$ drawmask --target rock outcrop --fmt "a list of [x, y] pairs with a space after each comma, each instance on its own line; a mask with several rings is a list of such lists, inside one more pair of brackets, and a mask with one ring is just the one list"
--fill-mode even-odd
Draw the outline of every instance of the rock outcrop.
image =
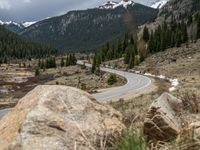
[[97, 146], [101, 141], [105, 142], [104, 137], [118, 136], [125, 127], [121, 122], [122, 117], [121, 114], [110, 107], [99, 103], [92, 97], [86, 93], [74, 88], [63, 86], [54, 86], [45, 85], [37, 87], [20, 100], [16, 107], [0, 120], [0, 150], [8, 149], [11, 150], [19, 150], [23, 149], [27, 150], [31, 150], [35, 149], [40, 150], [46, 149], [51, 150], [58, 150], [63, 149], [67, 150], [76, 149], [86, 150], [93, 149], [97, 149]]
[[180, 100], [167, 93], [165, 93], [162, 95], [156, 100], [151, 105], [144, 123], [144, 132], [148, 139], [154, 141], [168, 141], [175, 138], [179, 133], [181, 130], [181, 122], [179, 117], [178, 116], [178, 115], [182, 108], [182, 104]]
[[200, 140], [200, 121], [196, 121], [198, 122], [194, 122], [189, 125], [190, 131], [191, 129], [195, 137], [199, 140]]

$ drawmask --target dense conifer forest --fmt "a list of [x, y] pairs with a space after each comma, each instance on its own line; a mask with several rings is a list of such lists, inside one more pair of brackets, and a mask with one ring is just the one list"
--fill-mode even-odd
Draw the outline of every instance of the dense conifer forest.
[[[144, 61], [147, 56], [147, 55], [166, 50], [168, 48], [176, 47], [180, 47], [183, 43], [189, 44], [189, 42], [196, 42], [196, 40], [200, 38], [200, 12], [196, 12], [190, 19], [189, 17], [187, 22], [178, 22], [172, 21], [170, 24], [164, 23], [163, 24], [158, 26], [155, 31], [151, 31], [145, 26], [143, 31], [143, 35], [141, 40], [138, 40], [138, 37], [134, 34], [130, 34], [126, 33], [123, 39], [112, 45], [109, 44], [111, 43], [106, 43], [106, 44], [102, 46], [102, 48], [96, 51], [93, 62], [92, 72], [98, 71], [98, 69], [101, 63], [107, 61], [112, 60], [123, 57], [124, 59], [124, 63], [127, 64], [129, 69], [133, 68], [136, 65], [143, 61]], [[137, 45], [143, 45], [142, 47]]]
[[18, 59], [23, 59], [36, 58], [40, 58], [56, 54], [56, 50], [52, 48], [49, 46], [33, 42], [30, 41], [22, 38], [17, 35], [16, 34], [9, 31], [2, 26], [0, 26], [0, 63], [6, 63], [9, 58]]

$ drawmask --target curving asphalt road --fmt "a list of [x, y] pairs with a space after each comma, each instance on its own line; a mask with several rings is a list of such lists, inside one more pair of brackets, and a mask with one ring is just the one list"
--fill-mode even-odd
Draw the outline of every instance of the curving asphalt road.
[[[102, 67], [100, 67], [101, 72], [102, 71], [111, 73], [119, 75], [125, 78], [126, 78], [127, 82], [125, 85], [120, 87], [108, 89], [107, 91], [100, 93], [93, 94], [94, 97], [99, 101], [104, 101], [111, 98], [122, 96], [135, 92], [148, 86], [151, 84], [151, 80], [148, 77], [136, 74], [123, 71], [113, 69]], [[7, 112], [11, 109], [3, 109], [5, 110], [0, 110], [0, 120]], [[90, 64], [85, 63], [86, 67], [90, 67], [91, 69], [92, 65]], [[82, 61], [78, 61], [77, 64], [82, 65], [83, 63]]]
[[[101, 93], [93, 94], [94, 97], [99, 101], [101, 101], [116, 97], [122, 96], [135, 92], [148, 86], [151, 84], [151, 81], [148, 77], [132, 73], [124, 71], [117, 70], [103, 67], [100, 67], [101, 72], [102, 71], [111, 73], [119, 75], [125, 78], [126, 78], [127, 82], [125, 85], [120, 87], [108, 89], [107, 91]], [[76, 63], [81, 65], [84, 63], [81, 61], [79, 61]], [[86, 62], [86, 67], [92, 67], [91, 64], [87, 64]]]

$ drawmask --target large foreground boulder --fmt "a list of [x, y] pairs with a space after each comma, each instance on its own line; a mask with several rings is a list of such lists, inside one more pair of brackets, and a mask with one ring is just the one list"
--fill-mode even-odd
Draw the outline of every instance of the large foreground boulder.
[[168, 141], [173, 139], [177, 137], [181, 130], [181, 121], [179, 116], [178, 115], [182, 108], [182, 104], [181, 100], [178, 99], [167, 93], [164, 93], [156, 100], [151, 105], [147, 115], [145, 119], [144, 126], [144, 131], [145, 135], [147, 135], [148, 140], [157, 141]]
[[125, 127], [121, 122], [121, 114], [108, 106], [99, 103], [92, 97], [88, 94], [84, 92], [74, 88], [63, 86], [51, 86], [46, 85], [37, 87], [20, 100], [16, 107], [3, 118], [0, 122], [0, 149], [19, 150], [67, 150], [78, 149], [82, 150], [97, 149], [97, 145], [106, 141], [103, 137], [118, 136]]

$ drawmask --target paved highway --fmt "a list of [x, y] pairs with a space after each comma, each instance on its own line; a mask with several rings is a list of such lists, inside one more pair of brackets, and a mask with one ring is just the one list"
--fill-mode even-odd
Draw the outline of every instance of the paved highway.
[[[98, 93], [92, 95], [99, 101], [104, 101], [111, 98], [123, 96], [128, 94], [131, 93], [135, 92], [144, 88], [151, 84], [151, 80], [147, 77], [140, 75], [123, 71], [113, 69], [102, 67], [100, 67], [101, 72], [102, 71], [111, 73], [119, 75], [125, 78], [126, 78], [127, 82], [125, 85], [120, 87], [108, 89], [108, 90], [101, 93]], [[0, 110], [0, 117], [1, 119], [3, 115], [9, 111], [9, 109], [4, 109], [6, 110]], [[86, 64], [85, 63], [86, 67], [92, 67], [91, 64]], [[83, 62], [82, 61], [78, 61], [77, 64], [83, 64]]]
[[[127, 82], [125, 85], [120, 87], [108, 89], [107, 91], [101, 93], [93, 94], [94, 97], [99, 101], [101, 101], [116, 97], [122, 96], [135, 92], [148, 86], [151, 84], [151, 80], [148, 77], [132, 73], [124, 71], [117, 70], [103, 67], [100, 67], [101, 72], [102, 71], [111, 73], [119, 75], [125, 78], [126, 78]], [[86, 62], [86, 67], [92, 67], [91, 64], [87, 64]], [[83, 64], [83, 62], [81, 61], [76, 62], [79, 64]]]

